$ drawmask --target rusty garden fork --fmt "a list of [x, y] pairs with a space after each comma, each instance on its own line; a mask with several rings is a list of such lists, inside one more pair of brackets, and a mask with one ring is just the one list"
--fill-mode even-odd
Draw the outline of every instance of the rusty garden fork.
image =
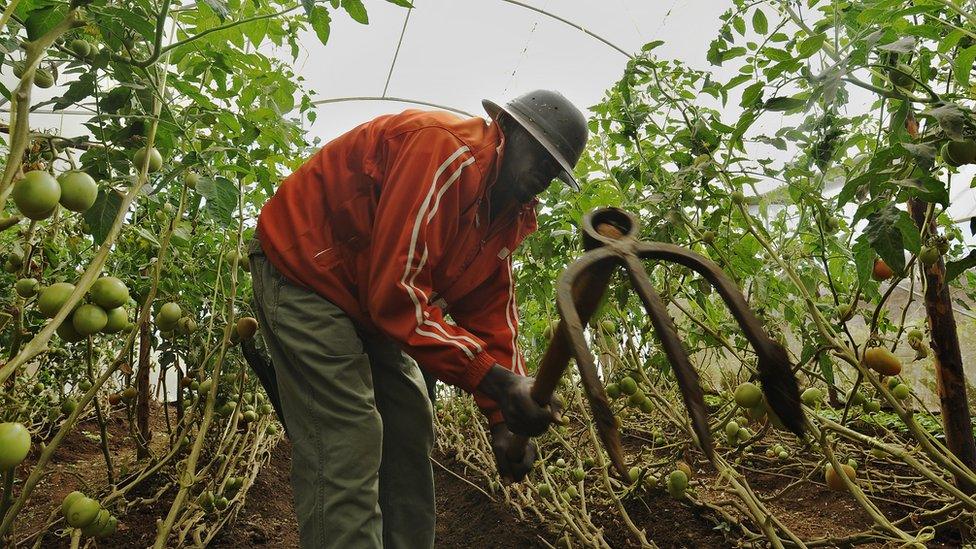
[[[768, 404], [786, 427], [799, 436], [804, 434], [804, 414], [800, 403], [799, 390], [787, 352], [781, 345], [769, 337], [746, 303], [741, 291], [714, 262], [687, 249], [668, 243], [637, 241], [639, 226], [636, 217], [618, 208], [601, 208], [584, 215], [582, 225], [585, 254], [565, 270], [557, 284], [557, 309], [561, 318], [543, 357], [532, 388], [532, 397], [542, 406], [548, 405], [571, 357], [575, 359], [600, 437], [615, 469], [622, 479], [628, 478], [620, 436], [603, 384], [598, 376], [595, 360], [585, 341], [583, 329], [606, 290], [611, 276], [618, 266], [623, 266], [651, 319], [652, 324], [674, 372], [700, 448], [710, 460], [714, 460], [714, 449], [703, 394], [698, 377], [679, 338], [676, 326], [660, 296], [653, 287], [642, 262], [647, 259], [678, 263], [699, 273], [718, 291], [758, 356], [759, 379]], [[524, 453], [526, 438], [520, 437], [521, 444], [515, 444], [508, 458], [518, 461]]]

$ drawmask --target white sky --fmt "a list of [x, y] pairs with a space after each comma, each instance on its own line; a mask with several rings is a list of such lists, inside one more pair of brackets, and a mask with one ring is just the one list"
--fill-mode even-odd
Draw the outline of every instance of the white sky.
[[[627, 60], [623, 54], [575, 28], [531, 10], [500, 0], [467, 1], [437, 0], [416, 0], [386, 95], [437, 103], [479, 115], [484, 114], [479, 101], [486, 97], [500, 102], [538, 87], [558, 90], [583, 109], [600, 101], [605, 90], [621, 76]], [[580, 25], [631, 53], [653, 39], [664, 39], [669, 43], [658, 51], [663, 56], [678, 56], [694, 66], [704, 67], [708, 44], [720, 24], [718, 17], [727, 7], [724, 2], [697, 0], [604, 0], [600, 2], [577, 0], [529, 0], [524, 2]], [[354, 22], [343, 12], [334, 13], [329, 45], [322, 47], [310, 32], [301, 38], [307, 49], [299, 57], [296, 67], [319, 97], [381, 96], [408, 10], [388, 3], [374, 0], [366, 3], [370, 19], [368, 27]], [[318, 122], [309, 130], [326, 140], [377, 115], [413, 107], [409, 104], [390, 102], [346, 102], [319, 106]]]
[[[482, 116], [481, 99], [490, 98], [500, 103], [516, 95], [539, 87], [559, 90], [582, 109], [599, 102], [605, 90], [621, 76], [627, 60], [620, 52], [564, 23], [504, 0], [463, 1], [451, 0], [416, 0], [386, 95], [435, 103]], [[632, 53], [651, 40], [662, 39], [668, 43], [656, 51], [662, 56], [677, 57], [697, 68], [706, 68], [705, 52], [720, 23], [718, 17], [727, 7], [726, 3], [701, 0], [604, 0], [599, 2], [579, 0], [524, 0], [526, 4], [548, 11], [583, 27]], [[311, 31], [301, 34], [302, 49], [294, 68], [317, 99], [381, 95], [408, 10], [382, 0], [364, 0], [369, 14], [369, 25], [356, 24], [342, 9], [333, 11], [329, 43], [323, 46]], [[375, 116], [417, 106], [405, 103], [385, 101], [357, 101], [319, 105], [317, 122], [309, 129], [309, 136], [328, 140]], [[82, 134], [81, 117], [34, 113], [31, 123], [36, 128], [59, 129], [66, 135]], [[34, 102], [55, 96], [60, 86], [47, 90], [33, 89]], [[7, 70], [2, 81], [9, 86], [15, 82]]]
[[[499, 103], [531, 89], [544, 88], [559, 90], [584, 111], [602, 99], [605, 90], [620, 78], [628, 58], [611, 47], [565, 23], [505, 0], [415, 0], [386, 96], [431, 102], [483, 116], [480, 100], [487, 97]], [[729, 8], [729, 2], [700, 0], [520, 0], [579, 25], [632, 53], [654, 39], [666, 42], [654, 51], [659, 57], [680, 59], [693, 68], [712, 70], [720, 81], [733, 76], [735, 67], [711, 67], [705, 59], [708, 46], [720, 26], [719, 15]], [[364, 0], [370, 19], [368, 26], [354, 22], [343, 10], [333, 10], [330, 43], [322, 45], [310, 30], [299, 37], [302, 47], [294, 68], [317, 100], [368, 96], [381, 97], [408, 10], [382, 0]], [[376, 116], [409, 108], [430, 108], [394, 101], [349, 101], [319, 105], [316, 123], [307, 128], [310, 141], [314, 136], [326, 141]], [[950, 194], [954, 198], [950, 213], [956, 220], [972, 215], [976, 207], [969, 185], [972, 170], [967, 167], [965, 177], [955, 176]], [[32, 127], [39, 129], [53, 129], [71, 137], [84, 132], [81, 116], [32, 114]], [[854, 113], [867, 107], [874, 96], [850, 88], [852, 101], [844, 108]], [[766, 113], [756, 126], [770, 133], [785, 121], [779, 113]], [[733, 122], [738, 115], [737, 94], [723, 110], [725, 123]], [[34, 89], [34, 102], [59, 94], [57, 87], [47, 90]], [[2, 79], [9, 87], [15, 80], [7, 70]], [[757, 154], [777, 156], [771, 148]], [[711, 98], [704, 97], [706, 103], [717, 106]], [[774, 185], [761, 185], [765, 191]]]

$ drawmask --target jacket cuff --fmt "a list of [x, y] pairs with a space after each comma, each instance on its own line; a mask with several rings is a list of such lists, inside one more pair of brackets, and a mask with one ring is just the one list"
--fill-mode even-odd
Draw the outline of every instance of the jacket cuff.
[[504, 417], [500, 411], [501, 410], [492, 410], [487, 416], [489, 424], [489, 427], [493, 427], [501, 423], [504, 423], [505, 421]]
[[465, 374], [464, 386], [461, 388], [473, 395], [487, 373], [496, 362], [492, 355], [487, 352], [482, 352], [475, 357], [469, 365]]

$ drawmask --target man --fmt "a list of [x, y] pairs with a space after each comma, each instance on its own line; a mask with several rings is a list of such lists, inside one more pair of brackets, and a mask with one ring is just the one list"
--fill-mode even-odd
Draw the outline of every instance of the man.
[[500, 475], [515, 481], [524, 478], [536, 457], [532, 446], [518, 463], [506, 457], [514, 434], [541, 435], [556, 413], [538, 405], [528, 394], [532, 383], [516, 345], [518, 317], [512, 278], [511, 252], [536, 228], [535, 199], [557, 176], [578, 190], [571, 173], [586, 143], [585, 117], [559, 93], [541, 90], [520, 96], [503, 106], [484, 100], [492, 124], [480, 118], [460, 119], [447, 113], [412, 110], [373, 119], [328, 143], [284, 182], [262, 210], [249, 252], [256, 310], [273, 365], [285, 423], [293, 444], [292, 476], [302, 547], [369, 547], [420, 548], [433, 546], [434, 520], [433, 476], [429, 456], [433, 441], [432, 409], [418, 364], [435, 377], [474, 394], [491, 427], [492, 443]]

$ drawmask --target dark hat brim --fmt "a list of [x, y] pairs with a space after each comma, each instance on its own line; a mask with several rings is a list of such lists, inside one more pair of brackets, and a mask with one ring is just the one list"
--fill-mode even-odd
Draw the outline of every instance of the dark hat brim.
[[580, 191], [580, 185], [573, 176], [573, 168], [550, 141], [520, 114], [505, 108], [488, 99], [483, 99], [482, 102], [483, 107], [492, 120], [497, 120], [499, 114], [503, 112], [511, 117], [543, 146], [551, 156], [561, 167], [561, 172], [556, 176], [576, 191]]

